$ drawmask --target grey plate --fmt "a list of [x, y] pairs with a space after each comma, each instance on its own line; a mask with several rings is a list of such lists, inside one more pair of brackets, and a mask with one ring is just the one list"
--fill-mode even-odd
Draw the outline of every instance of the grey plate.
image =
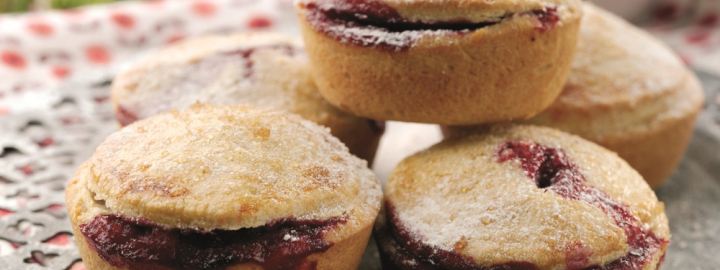
[[704, 74], [700, 74], [706, 90], [708, 104], [698, 123], [695, 134], [686, 156], [678, 170], [669, 182], [657, 191], [658, 196], [666, 205], [666, 212], [669, 218], [672, 234], [671, 246], [666, 258], [665, 269], [720, 269], [720, 114], [720, 95], [720, 78]]

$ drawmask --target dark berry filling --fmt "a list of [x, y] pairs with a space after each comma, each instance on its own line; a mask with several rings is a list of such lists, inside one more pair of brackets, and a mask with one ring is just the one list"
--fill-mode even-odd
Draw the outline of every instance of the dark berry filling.
[[223, 269], [229, 266], [242, 263], [255, 263], [266, 269], [315, 269], [315, 263], [305, 260], [310, 254], [327, 250], [332, 245], [323, 239], [325, 232], [344, 222], [345, 218], [336, 218], [325, 221], [285, 219], [276, 221], [260, 227], [235, 230], [223, 230], [203, 231], [187, 229], [170, 229], [139, 219], [134, 219], [113, 215], [101, 215], [96, 217], [89, 223], [80, 225], [80, 230], [87, 240], [89, 245], [105, 260], [112, 265], [119, 267], [127, 267], [131, 269], [151, 269], [160, 268], [183, 269]]
[[508, 143], [499, 150], [498, 155], [498, 162], [504, 162], [515, 159], [521, 159], [521, 165], [527, 176], [535, 180], [536, 184], [539, 188], [546, 188], [554, 184], [558, 180], [560, 172], [568, 172], [573, 170], [572, 166], [565, 157], [563, 152], [552, 148], [548, 148], [535, 144], [524, 145], [521, 147], [516, 143]]
[[355, 24], [352, 26], [370, 26], [384, 29], [389, 32], [398, 32], [418, 30], [450, 30], [454, 31], [471, 30], [484, 27], [495, 24], [502, 20], [505, 17], [500, 17], [494, 20], [485, 22], [471, 22], [467, 20], [441, 21], [424, 22], [422, 21], [411, 21], [401, 16], [396, 10], [380, 1], [374, 0], [339, 0], [335, 1], [325, 1], [333, 3], [327, 7], [313, 3], [306, 5], [306, 8], [312, 12], [318, 12], [325, 16], [325, 19], [338, 22], [345, 22]]
[[439, 249], [425, 244], [421, 241], [415, 238], [412, 234], [399, 220], [392, 204], [387, 201], [385, 205], [386, 217], [386, 225], [375, 228], [375, 238], [378, 243], [383, 267], [383, 269], [398, 269], [402, 270], [411, 269], [445, 269], [468, 270], [534, 270], [538, 269], [535, 265], [525, 262], [509, 262], [502, 264], [487, 266], [481, 266], [476, 264], [472, 258], [460, 254], [456, 252]]
[[[308, 21], [315, 29], [340, 41], [354, 45], [383, 48], [397, 51], [407, 49], [417, 40], [424, 35], [431, 34], [461, 34], [497, 24], [517, 14], [506, 14], [490, 20], [475, 22], [465, 19], [460, 19], [448, 21], [424, 21], [410, 20], [401, 16], [394, 8], [378, 0], [320, 0], [301, 5], [305, 9]], [[516, 15], [531, 15], [537, 17], [539, 24], [538, 29], [542, 32], [552, 29], [558, 22], [559, 18], [555, 7], [541, 9]]]
[[130, 124], [138, 120], [138, 117], [132, 112], [123, 106], [117, 106], [116, 118], [121, 125], [121, 126], [125, 126]]
[[537, 18], [540, 23], [540, 25], [536, 28], [542, 32], [545, 32], [552, 29], [559, 23], [560, 19], [559, 15], [557, 13], [557, 9], [553, 7], [554, 8], [548, 8], [545, 10], [537, 11], [533, 11], [533, 13]]
[[[615, 201], [603, 191], [589, 185], [575, 164], [570, 161], [562, 150], [548, 147], [533, 142], [517, 141], [513, 141], [502, 144], [499, 148], [497, 156], [498, 162], [506, 162], [512, 160], [518, 160], [526, 175], [535, 181], [539, 188], [550, 190], [567, 199], [583, 201], [603, 210], [626, 234], [629, 251], [626, 255], [614, 261], [602, 266], [582, 266], [588, 269], [626, 270], [641, 269], [654, 257], [661, 251], [661, 247], [667, 245], [668, 240], [660, 238], [642, 224], [625, 205]], [[573, 269], [580, 269], [577, 262], [589, 262], [587, 258], [578, 258], [577, 254], [583, 254], [587, 257], [592, 255], [585, 251], [571, 250], [571, 253], [575, 255], [572, 259]]]

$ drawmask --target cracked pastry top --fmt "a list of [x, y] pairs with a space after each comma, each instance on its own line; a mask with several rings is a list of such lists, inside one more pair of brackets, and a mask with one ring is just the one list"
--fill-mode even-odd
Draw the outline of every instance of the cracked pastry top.
[[385, 214], [379, 219], [376, 234], [385, 266], [400, 269], [483, 269], [657, 269], [668, 246], [670, 235], [663, 205], [637, 172], [614, 154], [581, 138], [550, 129], [530, 126], [501, 126], [486, 129], [484, 133], [446, 141], [406, 159], [394, 171], [387, 182]]

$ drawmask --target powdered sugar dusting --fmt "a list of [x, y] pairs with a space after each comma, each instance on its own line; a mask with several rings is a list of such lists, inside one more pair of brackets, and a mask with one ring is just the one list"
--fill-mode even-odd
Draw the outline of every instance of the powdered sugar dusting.
[[[591, 164], [573, 149], [566, 153], [559, 147], [573, 145], [575, 141], [565, 144], [554, 140], [570, 139], [562, 134], [538, 138], [556, 148], [550, 148], [527, 139], [512, 140], [507, 138], [527, 138], [535, 130], [521, 129], [516, 133], [471, 137], [459, 141], [451, 140], [406, 159], [395, 170], [389, 180], [386, 194], [395, 216], [388, 215], [390, 231], [398, 250], [406, 250], [405, 254], [427, 263], [428, 254], [450, 254], [454, 256], [469, 256], [482, 266], [487, 267], [512, 263], [520, 269], [564, 269], [569, 267], [599, 269], [638, 269], [653, 264], [667, 244], [667, 240], [658, 237], [622, 203], [585, 181], [583, 171], [598, 177], [604, 174], [590, 167], [576, 168], [575, 157], [580, 159], [579, 164]], [[614, 156], [605, 156], [601, 153], [596, 158], [612, 163]], [[446, 267], [436, 255], [432, 265]], [[622, 179], [605, 179], [612, 182]]]
[[388, 47], [398, 51], [411, 46], [421, 39], [424, 38], [439, 37], [449, 35], [457, 35], [469, 33], [469, 30], [454, 31], [448, 30], [414, 30], [399, 32], [389, 32], [385, 29], [371, 26], [360, 27], [349, 26], [338, 24], [328, 25], [325, 29], [325, 33], [337, 38], [340, 42], [370, 47]]

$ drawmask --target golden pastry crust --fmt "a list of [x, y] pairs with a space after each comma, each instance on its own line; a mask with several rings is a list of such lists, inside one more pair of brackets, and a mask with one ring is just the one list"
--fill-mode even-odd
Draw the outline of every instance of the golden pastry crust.
[[[324, 129], [297, 117], [280, 112], [236, 107], [217, 107], [197, 105], [186, 111], [161, 114], [133, 124], [109, 136], [97, 149], [95, 153], [78, 172], [75, 178], [83, 179], [86, 188], [93, 200], [102, 201], [108, 210], [130, 217], [141, 217], [172, 228], [222, 229], [230, 230], [260, 226], [272, 221], [290, 217], [321, 220], [347, 215], [358, 221], [372, 220], [378, 211], [381, 194], [376, 178], [363, 161], [349, 154], [346, 147]], [[89, 212], [88, 217], [97, 216]], [[88, 220], [81, 217], [80, 222]]]
[[[365, 162], [350, 154], [345, 146], [325, 129], [294, 115], [272, 110], [233, 106], [194, 105], [187, 111], [164, 113], [136, 122], [109, 136], [97, 149], [94, 155], [78, 169], [66, 187], [66, 204], [81, 255], [91, 269], [124, 269], [101, 258], [97, 251], [90, 247], [81, 227], [98, 217], [110, 215], [142, 220], [164, 228], [197, 231], [234, 230], [260, 227], [283, 219], [312, 220], [330, 220], [341, 218], [340, 222], [323, 231], [322, 237], [329, 245], [329, 249], [310, 254], [304, 262], [316, 263], [318, 269], [355, 269], [358, 265], [380, 207], [382, 193], [376, 177], [367, 167]], [[262, 269], [256, 263], [231, 264], [229, 269]]]
[[[669, 239], [670, 235], [667, 218], [664, 213], [664, 207], [639, 174], [613, 153], [578, 137], [547, 128], [528, 126], [502, 126], [489, 128], [483, 133], [446, 141], [405, 159], [391, 174], [386, 187], [386, 200], [394, 209], [397, 219], [417, 238], [427, 245], [468, 257], [481, 266], [489, 266], [512, 262], [528, 262], [542, 269], [565, 269], [568, 261], [568, 248], [580, 245], [587, 256], [586, 266], [606, 264], [628, 254], [629, 243], [626, 234], [603, 209], [582, 199], [572, 200], [538, 186], [527, 176], [519, 161], [498, 162], [499, 147], [510, 141], [531, 142], [560, 150], [579, 172], [590, 189], [597, 189], [613, 201], [625, 206], [642, 225], [661, 239]], [[667, 247], [666, 240], [643, 269], [655, 269]]]
[[[583, 137], [615, 151], [641, 173], [651, 186], [656, 187], [664, 183], [676, 168], [689, 142], [696, 118], [702, 107], [704, 98], [702, 89], [697, 79], [667, 47], [648, 34], [617, 17], [590, 4], [586, 4], [577, 52], [567, 84], [558, 99], [545, 111], [526, 122], [557, 128]], [[451, 137], [455, 133], [468, 133], [468, 128], [450, 128], [447, 132]]]
[[231, 105], [242, 104], [287, 110], [319, 124], [329, 127], [332, 133], [348, 146], [352, 153], [371, 162], [382, 133], [381, 123], [351, 115], [334, 108], [321, 97], [310, 75], [307, 58], [298, 41], [279, 34], [263, 33], [247, 33], [222, 36], [207, 36], [186, 40], [155, 52], [120, 73], [114, 81], [112, 88], [112, 100], [119, 122], [124, 125], [172, 109], [184, 109], [196, 102]]
[[[528, 3], [527, 10], [506, 9], [500, 18], [479, 21], [488, 24], [469, 30], [450, 30], [430, 25], [428, 29], [414, 29], [423, 26], [412, 25], [413, 30], [393, 30], [389, 32], [380, 26], [367, 27], [318, 22], [315, 13], [326, 5], [343, 7], [345, 0], [319, 1], [299, 1], [300, 24], [315, 78], [321, 93], [331, 104], [354, 114], [377, 119], [461, 125], [530, 118], [549, 106], [560, 92], [565, 81], [574, 51], [581, 14], [580, 1], [527, 1], [532, 3], [549, 2], [537, 9]], [[461, 1], [443, 2], [448, 8], [434, 8], [441, 2], [429, 1], [371, 1], [397, 7], [397, 15], [411, 23], [425, 24], [412, 16], [414, 8], [426, 9], [440, 14], [456, 5], [458, 11], [469, 11], [486, 16], [479, 1]], [[523, 4], [506, 5], [508, 1], [496, 1], [500, 9]], [[449, 21], [460, 20], [473, 24], [472, 18], [455, 17]], [[479, 5], [478, 9], [465, 9], [463, 5]], [[431, 23], [444, 18], [432, 19]]]

